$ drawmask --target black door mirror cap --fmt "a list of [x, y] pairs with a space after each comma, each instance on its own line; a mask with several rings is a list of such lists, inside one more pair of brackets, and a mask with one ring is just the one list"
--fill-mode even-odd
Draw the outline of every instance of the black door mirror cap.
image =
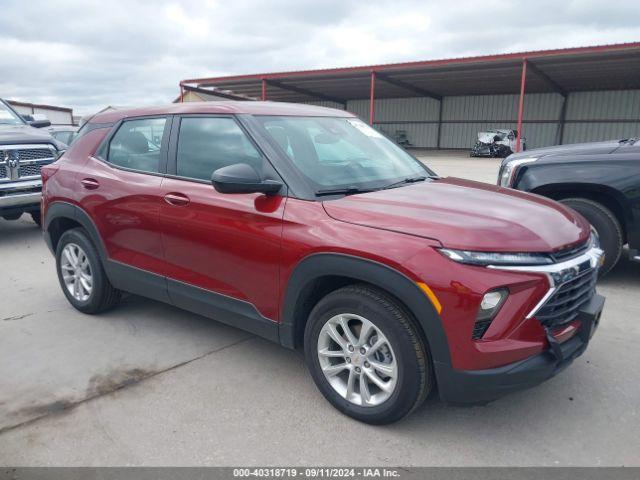
[[43, 128], [51, 126], [51, 122], [48, 120], [34, 120], [28, 122], [30, 126], [34, 127], [35, 128]]
[[211, 182], [216, 191], [229, 194], [238, 193], [263, 193], [269, 195], [278, 193], [282, 187], [282, 183], [272, 180], [262, 180], [257, 171], [249, 165], [244, 163], [239, 163], [217, 169], [212, 175]]

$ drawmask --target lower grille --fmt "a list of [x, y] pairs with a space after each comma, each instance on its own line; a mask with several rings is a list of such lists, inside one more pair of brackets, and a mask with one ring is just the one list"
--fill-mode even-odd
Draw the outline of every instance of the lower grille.
[[578, 315], [580, 308], [592, 298], [595, 292], [597, 277], [597, 269], [591, 268], [574, 277], [569, 281], [559, 286], [553, 294], [538, 311], [535, 316], [543, 326], [551, 328], [557, 328], [566, 325], [575, 319]]
[[7, 170], [5, 165], [0, 165], [0, 179], [4, 178], [8, 178], [8, 175]]
[[485, 320], [477, 320], [474, 327], [472, 334], [472, 340], [478, 340], [482, 338], [490, 326], [493, 318]]

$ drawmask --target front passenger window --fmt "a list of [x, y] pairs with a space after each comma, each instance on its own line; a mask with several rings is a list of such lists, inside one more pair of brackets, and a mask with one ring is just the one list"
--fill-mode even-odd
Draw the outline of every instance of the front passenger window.
[[160, 171], [161, 148], [166, 122], [166, 118], [149, 118], [151, 119], [130, 120], [123, 123], [113, 137], [109, 145], [108, 162], [118, 166], [129, 168], [146, 172], [156, 173]]
[[188, 117], [181, 120], [178, 140], [176, 166], [177, 176], [209, 181], [214, 171], [225, 166], [240, 163], [248, 164], [253, 167], [260, 173], [263, 169], [263, 160], [260, 154], [239, 126], [232, 118], [216, 117]]

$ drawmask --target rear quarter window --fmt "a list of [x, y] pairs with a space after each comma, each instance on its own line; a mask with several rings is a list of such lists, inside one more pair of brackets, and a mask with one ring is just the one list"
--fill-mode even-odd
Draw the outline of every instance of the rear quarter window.
[[113, 165], [145, 172], [160, 173], [161, 148], [165, 133], [166, 118], [150, 118], [135, 120], [128, 120], [122, 123], [110, 141], [106, 160]]

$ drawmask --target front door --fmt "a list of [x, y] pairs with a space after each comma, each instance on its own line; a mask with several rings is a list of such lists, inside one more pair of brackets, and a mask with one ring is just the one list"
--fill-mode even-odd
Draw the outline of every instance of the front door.
[[185, 116], [175, 121], [173, 134], [168, 176], [162, 182], [163, 201], [160, 212], [160, 218], [170, 297], [177, 305], [250, 330], [257, 330], [243, 325], [243, 321], [272, 324], [278, 317], [278, 280], [283, 216], [286, 198], [281, 196], [268, 196], [261, 194], [223, 194], [216, 191], [210, 181], [213, 170], [236, 163], [249, 164], [259, 172], [274, 171], [233, 116]]

